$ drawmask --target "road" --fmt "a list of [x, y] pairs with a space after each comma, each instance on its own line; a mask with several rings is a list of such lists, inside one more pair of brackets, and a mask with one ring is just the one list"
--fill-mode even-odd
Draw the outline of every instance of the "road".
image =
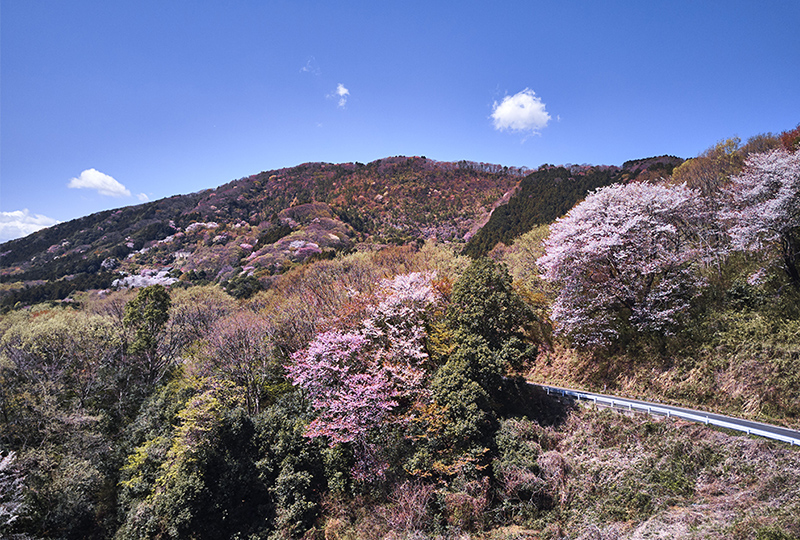
[[555, 394], [590, 401], [598, 405], [671, 417], [677, 417], [692, 421], [739, 431], [744, 433], [768, 438], [800, 446], [800, 431], [793, 430], [777, 426], [702, 411], [606, 395], [533, 383], [528, 383], [543, 389], [549, 394]]

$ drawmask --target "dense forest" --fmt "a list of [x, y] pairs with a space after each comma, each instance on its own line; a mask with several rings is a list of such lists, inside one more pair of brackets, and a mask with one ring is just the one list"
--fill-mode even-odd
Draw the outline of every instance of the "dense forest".
[[363, 538], [587, 539], [646, 538], [792, 539], [800, 537], [800, 454], [792, 447], [665, 419], [584, 408], [537, 391], [527, 380], [607, 390], [800, 428], [800, 127], [785, 133], [722, 141], [690, 161], [667, 156], [627, 162], [620, 167], [543, 167], [533, 172], [468, 162], [444, 164], [423, 158], [392, 158], [365, 165], [310, 165], [253, 176], [204, 193], [89, 216], [3, 245], [3, 314], [0, 318], [0, 537], [13, 539], [260, 538], [356, 539]]
[[516, 238], [539, 225], [546, 225], [565, 214], [590, 191], [614, 183], [631, 181], [641, 176], [658, 178], [670, 175], [675, 166], [680, 164], [682, 160], [671, 156], [660, 157], [626, 162], [622, 168], [603, 166], [568, 166], [560, 167], [544, 165], [521, 181], [514, 196], [508, 203], [495, 209], [487, 223], [469, 240], [464, 252], [472, 257], [485, 255], [499, 242], [510, 244]]

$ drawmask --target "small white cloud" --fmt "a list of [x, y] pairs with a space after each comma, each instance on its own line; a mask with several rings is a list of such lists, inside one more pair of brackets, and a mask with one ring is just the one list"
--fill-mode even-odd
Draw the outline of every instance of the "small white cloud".
[[339, 97], [338, 106], [342, 108], [345, 107], [348, 98], [350, 94], [349, 90], [340, 83], [338, 83], [336, 91], [336, 95]]
[[41, 229], [57, 224], [60, 221], [40, 214], [30, 214], [28, 209], [7, 212], [0, 212], [0, 242], [4, 242], [10, 240], [26, 236]]
[[307, 63], [300, 69], [300, 73], [310, 73], [314, 75], [320, 75], [321, 71], [316, 62], [315, 58], [313, 56], [308, 59]]
[[537, 133], [547, 125], [551, 118], [545, 109], [545, 104], [536, 96], [534, 91], [527, 88], [512, 96], [506, 96], [500, 103], [494, 102], [493, 107], [493, 112], [491, 116], [495, 129], [502, 131], [507, 130], [519, 132], [526, 132]]
[[96, 189], [100, 194], [114, 197], [131, 196], [131, 192], [123, 185], [112, 177], [92, 168], [93, 169], [84, 170], [79, 177], [71, 179], [68, 185], [69, 188], [85, 189]]
[[138, 199], [142, 202], [146, 202], [150, 201], [150, 199], [147, 194], [143, 193], [139, 193], [137, 196]]

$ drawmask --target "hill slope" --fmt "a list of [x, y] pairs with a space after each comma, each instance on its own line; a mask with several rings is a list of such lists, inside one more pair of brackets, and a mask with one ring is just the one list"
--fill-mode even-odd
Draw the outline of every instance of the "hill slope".
[[[194, 271], [212, 280], [225, 280], [243, 271], [263, 275], [282, 271], [292, 264], [312, 256], [323, 257], [337, 251], [349, 249], [359, 242], [400, 243], [424, 239], [461, 240], [484, 221], [502, 196], [515, 188], [524, 172], [512, 168], [469, 162], [439, 162], [420, 157], [393, 157], [366, 164], [352, 163], [341, 164], [309, 163], [290, 168], [263, 172], [225, 184], [219, 188], [99, 213], [48, 228], [21, 239], [0, 245], [0, 280], [7, 283], [58, 280], [66, 276], [94, 276], [105, 271], [141, 272], [142, 268], [173, 267], [181, 273]], [[112, 276], [107, 276], [92, 286], [107, 287]]]
[[223, 281], [246, 276], [262, 277], [279, 273], [310, 258], [326, 258], [361, 244], [403, 244], [430, 240], [468, 242], [466, 253], [475, 257], [486, 253], [498, 242], [508, 243], [538, 224], [548, 223], [564, 214], [590, 190], [615, 182], [668, 173], [682, 160], [669, 156], [625, 162], [624, 166], [544, 166], [526, 176], [527, 170], [473, 162], [440, 162], [421, 157], [392, 157], [369, 163], [308, 163], [289, 168], [267, 171], [227, 183], [218, 188], [94, 214], [48, 228], [27, 237], [0, 244], [0, 281], [3, 307], [66, 298], [72, 291], [110, 287], [116, 279], [120, 285], [142, 285], [153, 282], [196, 281]]
[[635, 179], [645, 180], [667, 176], [683, 161], [673, 156], [662, 156], [625, 162], [622, 167], [608, 166], [560, 166], [544, 165], [521, 181], [519, 187], [507, 204], [496, 209], [484, 227], [470, 239], [465, 252], [472, 256], [486, 255], [498, 242], [509, 244], [517, 237], [540, 225], [545, 225], [564, 215], [590, 191], [613, 183], [629, 181]]

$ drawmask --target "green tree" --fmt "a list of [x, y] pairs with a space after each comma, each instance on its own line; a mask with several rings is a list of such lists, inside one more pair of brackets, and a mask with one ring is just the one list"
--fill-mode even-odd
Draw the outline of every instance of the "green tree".
[[431, 383], [431, 387], [438, 405], [444, 409], [448, 420], [444, 425], [438, 443], [443, 451], [453, 452], [457, 455], [468, 454], [473, 457], [478, 457], [489, 444], [497, 425], [495, 396], [501, 387], [504, 368], [499, 357], [489, 346], [485, 339], [475, 334], [462, 334], [455, 336], [459, 343], [447, 360], [437, 371]]
[[132, 332], [133, 338], [127, 347], [127, 352], [140, 358], [144, 381], [148, 385], [156, 384], [164, 376], [171, 361], [170, 355], [159, 354], [159, 344], [163, 336], [163, 331], [169, 318], [169, 313], [171, 302], [169, 294], [162, 285], [153, 285], [141, 289], [136, 296], [126, 304], [123, 322], [126, 328]]
[[535, 315], [513, 288], [511, 277], [505, 265], [498, 264], [485, 257], [474, 260], [454, 285], [452, 293], [452, 302], [447, 315], [451, 327], [469, 334], [476, 334], [483, 338], [491, 349], [498, 350], [508, 347], [510, 340], [520, 346], [520, 355], [525, 349], [522, 344]]
[[33, 446], [47, 439], [49, 414], [97, 414], [110, 406], [115, 393], [109, 372], [119, 358], [121, 342], [117, 331], [109, 320], [101, 316], [84, 314], [70, 310], [39, 311], [35, 316], [20, 313], [0, 337], [0, 383], [0, 443], [4, 442], [12, 446]]
[[119, 389], [115, 387], [114, 366], [119, 364], [121, 341], [116, 327], [106, 317], [85, 314], [70, 308], [17, 313], [3, 322], [11, 322], [3, 330], [0, 344], [0, 446], [16, 451], [14, 471], [25, 478], [21, 493], [25, 504], [24, 512], [4, 532], [56, 538], [106, 538], [114, 527], [108, 515], [113, 515], [113, 498], [105, 496], [114, 489], [116, 466], [112, 438], [118, 426], [115, 410], [116, 396]]
[[223, 287], [228, 294], [237, 299], [247, 299], [253, 296], [254, 294], [263, 289], [263, 287], [256, 277], [246, 275], [244, 276], [238, 275], [223, 283]]
[[126, 517], [116, 537], [121, 539], [160, 538], [168, 539], [267, 538], [272, 532], [274, 538], [300, 537], [317, 516], [319, 495], [325, 488], [320, 444], [303, 437], [304, 426], [308, 419], [307, 409], [291, 394], [254, 417], [246, 414], [240, 388], [226, 380], [174, 378], [148, 401], [136, 423], [137, 439], [142, 440], [129, 455], [122, 472], [121, 509]]
[[447, 315], [448, 329], [439, 329], [433, 337], [442, 356], [441, 365], [432, 378], [431, 387], [435, 404], [426, 418], [428, 443], [414, 456], [412, 469], [434, 468], [449, 474], [480, 474], [490, 463], [499, 414], [504, 406], [506, 380], [503, 376], [511, 369], [518, 368], [525, 359], [535, 357], [536, 347], [528, 339], [533, 313], [513, 289], [507, 269], [485, 257], [473, 261], [454, 285]]

